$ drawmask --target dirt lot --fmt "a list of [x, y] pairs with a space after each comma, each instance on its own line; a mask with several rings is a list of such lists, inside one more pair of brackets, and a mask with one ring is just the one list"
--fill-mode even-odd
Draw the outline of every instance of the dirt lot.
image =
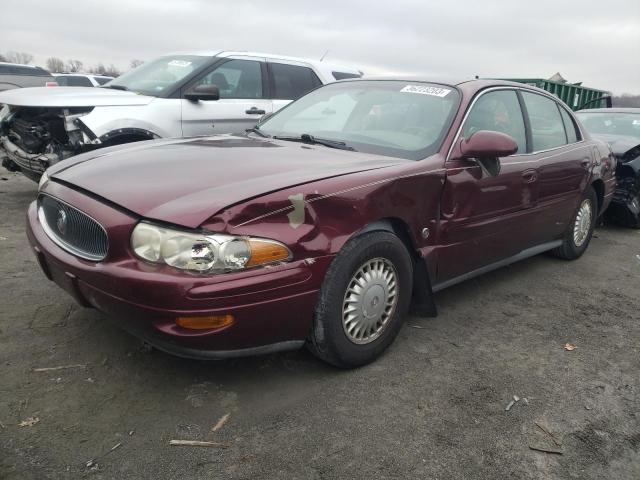
[[[313, 478], [528, 479], [640, 479], [640, 272], [640, 231], [600, 227], [586, 256], [571, 264], [542, 255], [437, 294], [440, 316], [434, 319], [410, 318], [390, 351], [374, 364], [354, 371], [340, 371], [319, 362], [304, 351], [220, 362], [196, 362], [144, 350], [138, 341], [111, 325], [97, 311], [82, 309], [41, 274], [24, 236], [24, 212], [37, 191], [34, 183], [0, 168], [0, 372], [0, 479], [112, 479]], [[169, 446], [170, 439], [214, 440], [228, 445], [228, 449]], [[85, 365], [68, 369], [38, 372], [35, 368]], [[210, 430], [226, 414], [229, 420], [216, 433]], [[530, 446], [559, 450], [562, 454], [535, 452]], [[521, 398], [508, 412], [505, 408], [515, 394]], [[573, 352], [561, 348], [567, 341], [578, 346]], [[559, 446], [536, 423], [553, 434]]]

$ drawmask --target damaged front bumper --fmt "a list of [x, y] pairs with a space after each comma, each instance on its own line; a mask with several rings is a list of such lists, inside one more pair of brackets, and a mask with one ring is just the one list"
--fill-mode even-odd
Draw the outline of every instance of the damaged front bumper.
[[37, 182], [47, 168], [61, 160], [58, 154], [32, 154], [25, 151], [12, 142], [6, 137], [0, 137], [0, 146], [5, 156], [2, 161], [2, 166], [11, 171], [20, 171], [29, 178]]

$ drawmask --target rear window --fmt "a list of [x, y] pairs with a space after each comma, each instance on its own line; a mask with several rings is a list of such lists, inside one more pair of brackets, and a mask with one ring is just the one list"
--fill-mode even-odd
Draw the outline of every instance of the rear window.
[[275, 63], [270, 63], [274, 87], [274, 98], [279, 99], [297, 99], [322, 84], [322, 83], [313, 71], [307, 67]]
[[565, 109], [561, 107], [559, 107], [564, 124], [567, 135], [567, 139], [568, 143], [573, 143], [577, 142], [580, 138], [577, 127], [571, 117]]
[[56, 76], [55, 79], [59, 86], [89, 87], [92, 87], [93, 85], [90, 80], [86, 77], [82, 76]]
[[37, 76], [50, 76], [49, 72], [39, 67], [33, 67], [17, 65], [4, 65], [0, 64], [0, 74], [7, 75], [14, 75]]
[[522, 96], [528, 113], [531, 128], [534, 152], [547, 150], [559, 147], [567, 143], [567, 138], [565, 134], [565, 126], [556, 102], [544, 96], [538, 94], [527, 92], [522, 92]]
[[360, 74], [350, 73], [346, 72], [334, 71], [332, 73], [333, 77], [337, 80], [340, 80], [354, 78], [360, 78], [363, 76]]

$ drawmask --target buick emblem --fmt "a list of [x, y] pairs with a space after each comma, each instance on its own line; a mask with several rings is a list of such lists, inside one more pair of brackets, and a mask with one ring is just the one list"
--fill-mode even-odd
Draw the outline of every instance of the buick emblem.
[[67, 216], [65, 211], [61, 209], [58, 212], [58, 214], [56, 224], [59, 231], [63, 236], [66, 234], [67, 222]]

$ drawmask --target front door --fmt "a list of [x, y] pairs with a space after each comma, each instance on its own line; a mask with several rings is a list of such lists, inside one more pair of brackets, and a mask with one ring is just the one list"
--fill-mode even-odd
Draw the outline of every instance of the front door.
[[446, 164], [446, 178], [441, 205], [441, 224], [439, 230], [439, 244], [437, 285], [516, 254], [527, 246], [526, 231], [528, 222], [536, 204], [538, 192], [538, 174], [536, 165], [527, 154], [527, 138], [523, 114], [518, 96], [514, 90], [500, 89], [482, 93], [473, 105], [464, 123], [460, 138], [468, 138], [475, 132], [481, 130], [496, 131], [510, 135], [518, 144], [517, 154], [501, 159], [501, 170], [497, 176], [490, 176], [475, 159], [463, 159], [449, 158]]
[[272, 101], [267, 96], [264, 62], [256, 59], [230, 59], [218, 65], [184, 88], [183, 92], [198, 85], [207, 84], [217, 86], [220, 92], [220, 99], [213, 101], [192, 101], [182, 98], [182, 130], [183, 136], [209, 135], [227, 133], [242, 133], [247, 129], [253, 127], [263, 115], [271, 113], [273, 108]]

